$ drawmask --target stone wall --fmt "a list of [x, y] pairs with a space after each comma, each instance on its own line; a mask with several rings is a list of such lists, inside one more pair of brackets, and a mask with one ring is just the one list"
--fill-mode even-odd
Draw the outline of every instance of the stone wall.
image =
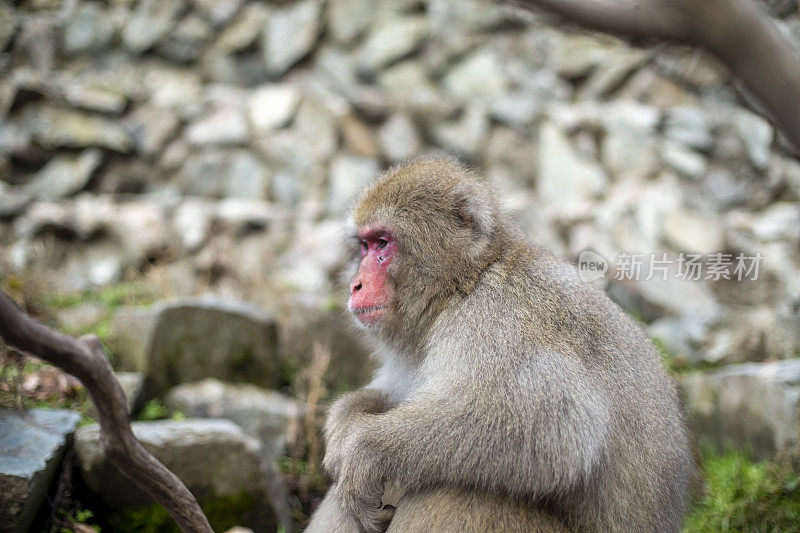
[[[681, 367], [797, 357], [800, 346], [800, 165], [772, 125], [758, 114], [722, 67], [702, 52], [677, 47], [633, 48], [612, 38], [558, 25], [553, 19], [478, 0], [318, 0], [259, 2], [236, 0], [116, 0], [112, 2], [31, 0], [0, 4], [0, 243], [3, 272], [46, 279], [57, 291], [72, 291], [140, 278], [169, 296], [208, 293], [245, 299], [274, 309], [276, 293], [296, 305], [322, 309], [339, 302], [346, 275], [340, 220], [353, 193], [384, 167], [415, 154], [441, 149], [458, 154], [488, 176], [517, 220], [531, 235], [574, 262], [589, 248], [608, 270], [598, 283], [650, 328]], [[794, 0], [767, 3], [782, 30], [799, 44], [798, 6]], [[741, 281], [731, 263], [719, 275], [720, 253], [757, 263]], [[681, 271], [689, 254], [698, 254], [699, 281]], [[631, 256], [644, 259], [642, 275], [628, 277]]]

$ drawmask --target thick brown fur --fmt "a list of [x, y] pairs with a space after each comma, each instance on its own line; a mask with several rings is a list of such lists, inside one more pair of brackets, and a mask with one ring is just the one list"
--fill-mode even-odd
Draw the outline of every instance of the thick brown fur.
[[[417, 159], [387, 171], [360, 195], [352, 212], [354, 226], [389, 226], [400, 244], [399, 256], [388, 269], [395, 293], [390, 312], [380, 324], [367, 330], [380, 344], [381, 368], [369, 386], [344, 396], [331, 408], [326, 429], [326, 467], [336, 483], [312, 521], [309, 531], [494, 531], [556, 531], [560, 528], [579, 531], [678, 531], [682, 525], [691, 460], [676, 394], [653, 346], [641, 328], [601, 291], [582, 283], [573, 267], [527, 239], [501, 212], [488, 185], [453, 159]], [[394, 512], [380, 501], [386, 482], [397, 484], [403, 494]]]

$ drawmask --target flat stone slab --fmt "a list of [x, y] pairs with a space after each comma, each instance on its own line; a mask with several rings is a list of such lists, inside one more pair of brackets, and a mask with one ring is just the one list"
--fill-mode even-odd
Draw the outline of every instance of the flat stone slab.
[[277, 386], [280, 360], [277, 323], [272, 316], [257, 307], [244, 303], [233, 303], [210, 298], [180, 298], [144, 308], [123, 309], [115, 318], [113, 328], [118, 334], [118, 343], [126, 349], [119, 351], [120, 363], [124, 368], [144, 372], [146, 382], [145, 393], [148, 398], [159, 395], [175, 385], [210, 377], [231, 381], [244, 381], [267, 387]]
[[[258, 530], [274, 530], [276, 519], [281, 521], [281, 501], [285, 494], [285, 489], [274, 465], [257, 439], [248, 435], [238, 426], [228, 419], [196, 419], [132, 422], [133, 432], [142, 445], [176, 475], [180, 478], [201, 504], [210, 503], [221, 497], [250, 497], [253, 503], [248, 522], [258, 524]], [[99, 424], [91, 424], [79, 428], [75, 436], [75, 448], [82, 478], [91, 490], [100, 496], [111, 509], [117, 510], [142, 508], [154, 504], [154, 500], [120, 472], [107, 458], [102, 448]]]
[[0, 532], [25, 532], [40, 506], [57, 471], [66, 446], [80, 419], [80, 413], [58, 409], [35, 409], [24, 411], [9, 409], [0, 409]]
[[289, 427], [293, 419], [301, 417], [305, 411], [304, 406], [295, 400], [274, 390], [265, 389], [249, 384], [223, 382], [213, 378], [207, 378], [198, 382], [179, 385], [171, 389], [165, 398], [165, 404], [169, 407], [182, 412], [189, 417], [220, 418], [231, 420], [241, 427], [248, 434], [259, 439], [273, 456], [277, 457], [284, 453]]

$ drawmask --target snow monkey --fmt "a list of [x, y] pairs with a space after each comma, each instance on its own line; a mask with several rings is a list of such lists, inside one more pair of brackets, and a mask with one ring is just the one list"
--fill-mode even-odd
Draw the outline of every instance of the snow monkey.
[[[501, 211], [489, 185], [453, 159], [420, 158], [392, 168], [361, 192], [351, 215], [361, 260], [350, 285], [348, 308], [364, 331], [375, 339], [381, 367], [367, 387], [343, 396], [332, 407], [327, 418], [325, 468], [335, 482], [312, 519], [308, 532], [393, 532], [678, 531], [682, 524], [692, 463], [676, 393], [650, 340], [640, 327], [601, 291], [580, 281], [575, 268], [532, 242]], [[398, 500], [387, 506], [386, 486], [397, 490]]]

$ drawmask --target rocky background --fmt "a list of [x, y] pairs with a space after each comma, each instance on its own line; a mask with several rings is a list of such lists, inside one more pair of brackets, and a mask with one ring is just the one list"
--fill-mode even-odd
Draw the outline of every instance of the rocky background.
[[[236, 466], [208, 461], [209, 475], [228, 476], [215, 488], [182, 476], [183, 451], [164, 460], [195, 490], [215, 497], [267, 493], [276, 510], [272, 517], [251, 517], [254, 524], [296, 523], [308, 509], [281, 496], [301, 478], [306, 494], [320, 488], [302, 475], [321, 453], [313, 429], [317, 404], [364, 381], [370, 372], [365, 351], [342, 309], [349, 271], [341, 222], [351, 196], [382, 169], [418, 153], [442, 150], [456, 154], [489, 177], [511, 213], [529, 234], [573, 262], [591, 248], [611, 265], [601, 283], [614, 299], [645, 324], [679, 378], [694, 432], [721, 442], [733, 441], [760, 458], [799, 449], [800, 425], [800, 164], [780, 135], [712, 57], [681, 47], [634, 48], [612, 38], [581, 31], [550, 18], [479, 0], [317, 0], [261, 2], [238, 0], [30, 0], [0, 3], [0, 281], [36, 315], [70, 333], [99, 332], [119, 370], [134, 371], [135, 395], [153, 409], [172, 409], [191, 418], [139, 423], [155, 447], [190, 434], [206, 443], [197, 457], [241, 454]], [[615, 279], [622, 254], [666, 254], [675, 269], [681, 253], [697, 253], [707, 271], [718, 253], [761, 257], [757, 279]], [[89, 491], [115, 498], [99, 465], [96, 429], [79, 429], [76, 450]], [[774, 0], [763, 5], [800, 48], [800, 10], [795, 0]], [[30, 394], [52, 382], [60, 392], [77, 387], [38, 368], [26, 377], [5, 365]], [[28, 493], [42, 468], [18, 475]], [[60, 414], [54, 423], [70, 434], [76, 422]], [[278, 477], [275, 466], [286, 454], [295, 458]], [[218, 404], [208, 404], [209, 387], [218, 392]], [[261, 386], [238, 392], [242, 380]], [[259, 480], [231, 472], [263, 473]], [[175, 385], [201, 391], [175, 393]]]

